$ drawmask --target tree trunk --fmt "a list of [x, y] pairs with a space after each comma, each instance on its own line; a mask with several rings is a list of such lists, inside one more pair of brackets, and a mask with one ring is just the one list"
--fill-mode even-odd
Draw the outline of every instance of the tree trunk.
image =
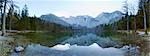
[[6, 21], [6, 8], [7, 0], [5, 0], [4, 3], [4, 11], [2, 21], [2, 36], [5, 36], [6, 34], [6, 27], [5, 29]]
[[136, 15], [134, 18], [134, 25], [135, 33], [137, 29], [136, 26]]
[[145, 9], [143, 4], [142, 6], [144, 18], [144, 26], [145, 34], [147, 34], [147, 26], [146, 23], [147, 25], [146, 18], [146, 14]]
[[[2, 11], [3, 11], [1, 7], [0, 11], [1, 10], [1, 16], [0, 21], [0, 25], [2, 25], [2, 20], [3, 14], [2, 16], [3, 12]], [[3, 28], [1, 27], [0, 27], [1, 30]]]
[[136, 16], [134, 16], [134, 37], [136, 37], [136, 29], [137, 31], [136, 24]]
[[9, 30], [11, 34], [11, 30], [12, 20], [11, 18], [13, 17], [14, 13], [14, 5], [12, 3], [11, 7], [9, 20]]
[[11, 19], [12, 15], [10, 15], [9, 20], [9, 30], [11, 33], [11, 23], [12, 25], [11, 21], [13, 21]]
[[[128, 34], [128, 37], [129, 37], [129, 33], [130, 33], [130, 28], [129, 28], [129, 16], [127, 15], [127, 32], [128, 32], [127, 34]], [[128, 14], [128, 13], [127, 13]]]

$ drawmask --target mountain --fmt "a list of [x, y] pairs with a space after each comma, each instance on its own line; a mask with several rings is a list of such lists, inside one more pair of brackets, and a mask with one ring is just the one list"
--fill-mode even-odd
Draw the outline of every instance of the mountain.
[[41, 16], [41, 18], [47, 21], [54, 23], [60, 24], [66, 26], [72, 26], [74, 28], [93, 28], [101, 24], [110, 24], [119, 20], [124, 16], [122, 12], [118, 11], [115, 11], [111, 13], [104, 12], [98, 15], [98, 16], [94, 18], [90, 16], [86, 15], [82, 15], [74, 17], [75, 16], [71, 16], [68, 18], [62, 17], [58, 17], [52, 14], [44, 15]]
[[47, 15], [42, 15], [40, 18], [44, 20], [49, 21], [49, 22], [59, 24], [65, 26], [70, 26], [70, 24], [64, 21], [55, 15], [53, 14], [49, 14]]
[[119, 20], [124, 16], [122, 12], [118, 11], [115, 11], [111, 13], [103, 12], [103, 13], [98, 15], [96, 18], [97, 21], [98, 19], [99, 23], [100, 24], [110, 24]]
[[60, 18], [62, 19], [66, 22], [70, 23], [73, 27], [85, 27], [89, 28], [97, 26], [96, 25], [95, 17], [94, 19], [93, 17], [86, 15], [81, 15], [83, 16], [78, 16], [74, 17], [72, 16], [68, 18]]

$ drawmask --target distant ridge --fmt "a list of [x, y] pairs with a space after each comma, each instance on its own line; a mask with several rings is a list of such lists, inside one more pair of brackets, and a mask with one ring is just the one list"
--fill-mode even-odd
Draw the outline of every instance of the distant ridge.
[[119, 20], [124, 16], [122, 12], [118, 11], [115, 11], [111, 13], [104, 12], [100, 14], [96, 17], [94, 18], [90, 16], [86, 15], [81, 15], [74, 17], [72, 16], [68, 18], [62, 17], [57, 17], [56, 15], [52, 14], [42, 15], [40, 18], [50, 22], [53, 23], [59, 24], [65, 26], [80, 27], [93, 28], [101, 24], [110, 24]]

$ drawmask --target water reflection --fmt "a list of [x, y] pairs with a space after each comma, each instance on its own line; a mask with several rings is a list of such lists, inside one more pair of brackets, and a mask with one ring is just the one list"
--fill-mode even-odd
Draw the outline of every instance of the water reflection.
[[67, 39], [60, 44], [66, 44], [67, 43], [72, 45], [77, 44], [77, 45], [86, 46], [90, 45], [94, 43], [96, 43], [102, 47], [110, 47], [119, 45], [119, 42], [112, 39], [113, 38], [107, 37], [100, 37], [95, 34], [91, 33], [87, 33], [89, 34], [79, 35], [75, 35], [71, 37], [68, 39]]
[[124, 49], [119, 49], [111, 47], [112, 48], [101, 48], [98, 44], [94, 43], [96, 44], [93, 44], [89, 46], [84, 46], [70, 45], [69, 44], [63, 45], [57, 45], [53, 47], [50, 48], [39, 45], [29, 45], [26, 50], [25, 53], [26, 56], [113, 56], [111, 55], [116, 56], [124, 56], [125, 51], [122, 50]]
[[141, 46], [137, 46], [136, 44], [133, 45], [123, 46], [122, 41], [120, 41], [116, 40], [111, 37], [101, 37], [95, 34], [91, 33], [85, 33], [83, 34], [75, 34], [71, 36], [67, 36], [56, 40], [60, 43], [58, 45], [58, 43], [56, 44], [52, 47], [48, 47], [37, 44], [34, 44], [28, 45], [26, 49], [25, 50], [24, 55], [27, 56], [113, 56], [111, 55], [116, 56], [145, 56], [150, 54], [148, 54], [149, 52], [145, 50], [147, 49], [148, 50], [149, 46], [147, 46], [149, 42], [145, 43], [143, 39], [142, 45], [143, 44], [142, 48]]

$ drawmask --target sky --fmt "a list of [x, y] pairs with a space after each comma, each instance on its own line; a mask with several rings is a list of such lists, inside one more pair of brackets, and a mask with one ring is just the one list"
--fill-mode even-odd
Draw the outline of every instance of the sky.
[[21, 10], [25, 4], [27, 4], [29, 12], [30, 17], [31, 16], [35, 16], [34, 15], [38, 17], [42, 16], [40, 15], [49, 14], [55, 14], [56, 16], [63, 17], [61, 16], [68, 17], [73, 16], [84, 15], [88, 15], [94, 17], [98, 16], [100, 13], [105, 12], [112, 12], [117, 10], [121, 11], [123, 10], [122, 8], [124, 0], [14, 0], [16, 4], [20, 7]]

